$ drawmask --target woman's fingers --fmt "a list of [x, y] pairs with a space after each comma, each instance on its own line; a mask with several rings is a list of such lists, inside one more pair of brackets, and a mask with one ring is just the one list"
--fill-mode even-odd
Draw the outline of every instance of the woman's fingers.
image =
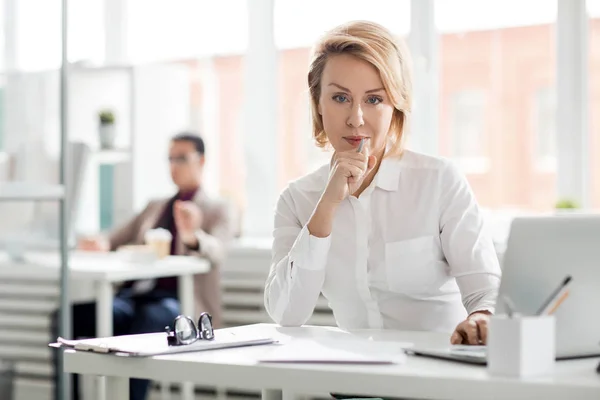
[[465, 331], [468, 341], [468, 343], [472, 345], [476, 345], [480, 344], [479, 338], [479, 334], [477, 324], [475, 321], [469, 320], [465, 322]]
[[485, 319], [479, 319], [475, 320], [476, 324], [477, 324], [478, 332], [478, 337], [480, 341], [481, 342], [477, 344], [487, 344], [488, 332], [488, 321]]
[[354, 165], [348, 162], [344, 161], [339, 163], [338, 164], [338, 168], [342, 170], [344, 172], [344, 176], [347, 178], [359, 179], [364, 173], [364, 170], [360, 167]]
[[463, 337], [459, 332], [458, 330], [455, 330], [452, 335], [451, 338], [451, 344], [455, 345], [462, 344], [463, 344]]
[[[456, 337], [457, 344], [467, 344], [476, 345], [480, 344], [477, 323], [471, 320], [465, 320], [458, 325], [451, 339], [452, 342]], [[461, 341], [458, 341], [458, 336], [455, 335], [459, 335], [462, 339]]]
[[337, 164], [341, 163], [351, 165], [355, 167], [359, 168], [364, 171], [368, 170], [367, 169], [367, 160], [363, 161], [362, 160], [350, 159], [340, 159]]

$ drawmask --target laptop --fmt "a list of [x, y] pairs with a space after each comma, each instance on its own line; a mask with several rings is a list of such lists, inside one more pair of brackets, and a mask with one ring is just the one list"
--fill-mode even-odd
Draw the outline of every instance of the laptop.
[[[571, 276], [569, 295], [554, 314], [556, 318], [556, 356], [558, 360], [600, 356], [600, 318], [597, 318], [600, 308], [600, 214], [561, 214], [553, 216], [519, 217], [512, 222], [502, 267], [502, 278], [498, 297], [507, 296], [512, 300], [517, 311], [524, 315], [535, 315], [547, 298], [567, 276]], [[451, 346], [442, 348], [413, 348], [411, 352], [418, 355], [485, 365], [487, 361], [485, 346]], [[503, 302], [498, 302], [495, 314], [506, 314]]]

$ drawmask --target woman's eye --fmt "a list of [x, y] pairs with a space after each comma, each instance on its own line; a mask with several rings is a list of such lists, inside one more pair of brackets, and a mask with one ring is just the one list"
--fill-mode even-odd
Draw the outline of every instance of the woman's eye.
[[334, 95], [333, 98], [334, 101], [341, 103], [347, 102], [348, 100], [347, 96], [343, 95]]
[[372, 105], [376, 105], [382, 102], [382, 100], [380, 97], [374, 96], [372, 96], [367, 99], [367, 103]]

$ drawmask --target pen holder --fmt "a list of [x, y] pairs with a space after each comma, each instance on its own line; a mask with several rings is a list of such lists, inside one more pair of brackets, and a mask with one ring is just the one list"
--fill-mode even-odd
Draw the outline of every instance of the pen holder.
[[555, 316], [515, 316], [511, 317], [500, 315], [491, 317], [490, 321], [487, 347], [488, 367], [490, 374], [498, 376], [515, 377], [523, 377], [543, 375], [552, 372], [555, 362]]

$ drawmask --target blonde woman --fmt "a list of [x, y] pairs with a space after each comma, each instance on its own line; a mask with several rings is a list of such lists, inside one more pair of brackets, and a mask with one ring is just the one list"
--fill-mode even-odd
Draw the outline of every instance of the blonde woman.
[[471, 189], [464, 176], [447, 160], [407, 150], [402, 146], [411, 109], [412, 91], [409, 54], [404, 44], [383, 27], [371, 22], [358, 21], [342, 25], [328, 32], [316, 46], [308, 75], [315, 141], [320, 147], [331, 146], [334, 151], [331, 163], [293, 182], [282, 192], [276, 208], [272, 262], [265, 289], [265, 305], [272, 319], [283, 326], [300, 326], [310, 318], [320, 293], [327, 299], [339, 327], [346, 329], [370, 328], [375, 329], [424, 330], [447, 332], [453, 344], [486, 344], [488, 317], [493, 313], [501, 274], [497, 257], [491, 239], [484, 230], [483, 219]]

